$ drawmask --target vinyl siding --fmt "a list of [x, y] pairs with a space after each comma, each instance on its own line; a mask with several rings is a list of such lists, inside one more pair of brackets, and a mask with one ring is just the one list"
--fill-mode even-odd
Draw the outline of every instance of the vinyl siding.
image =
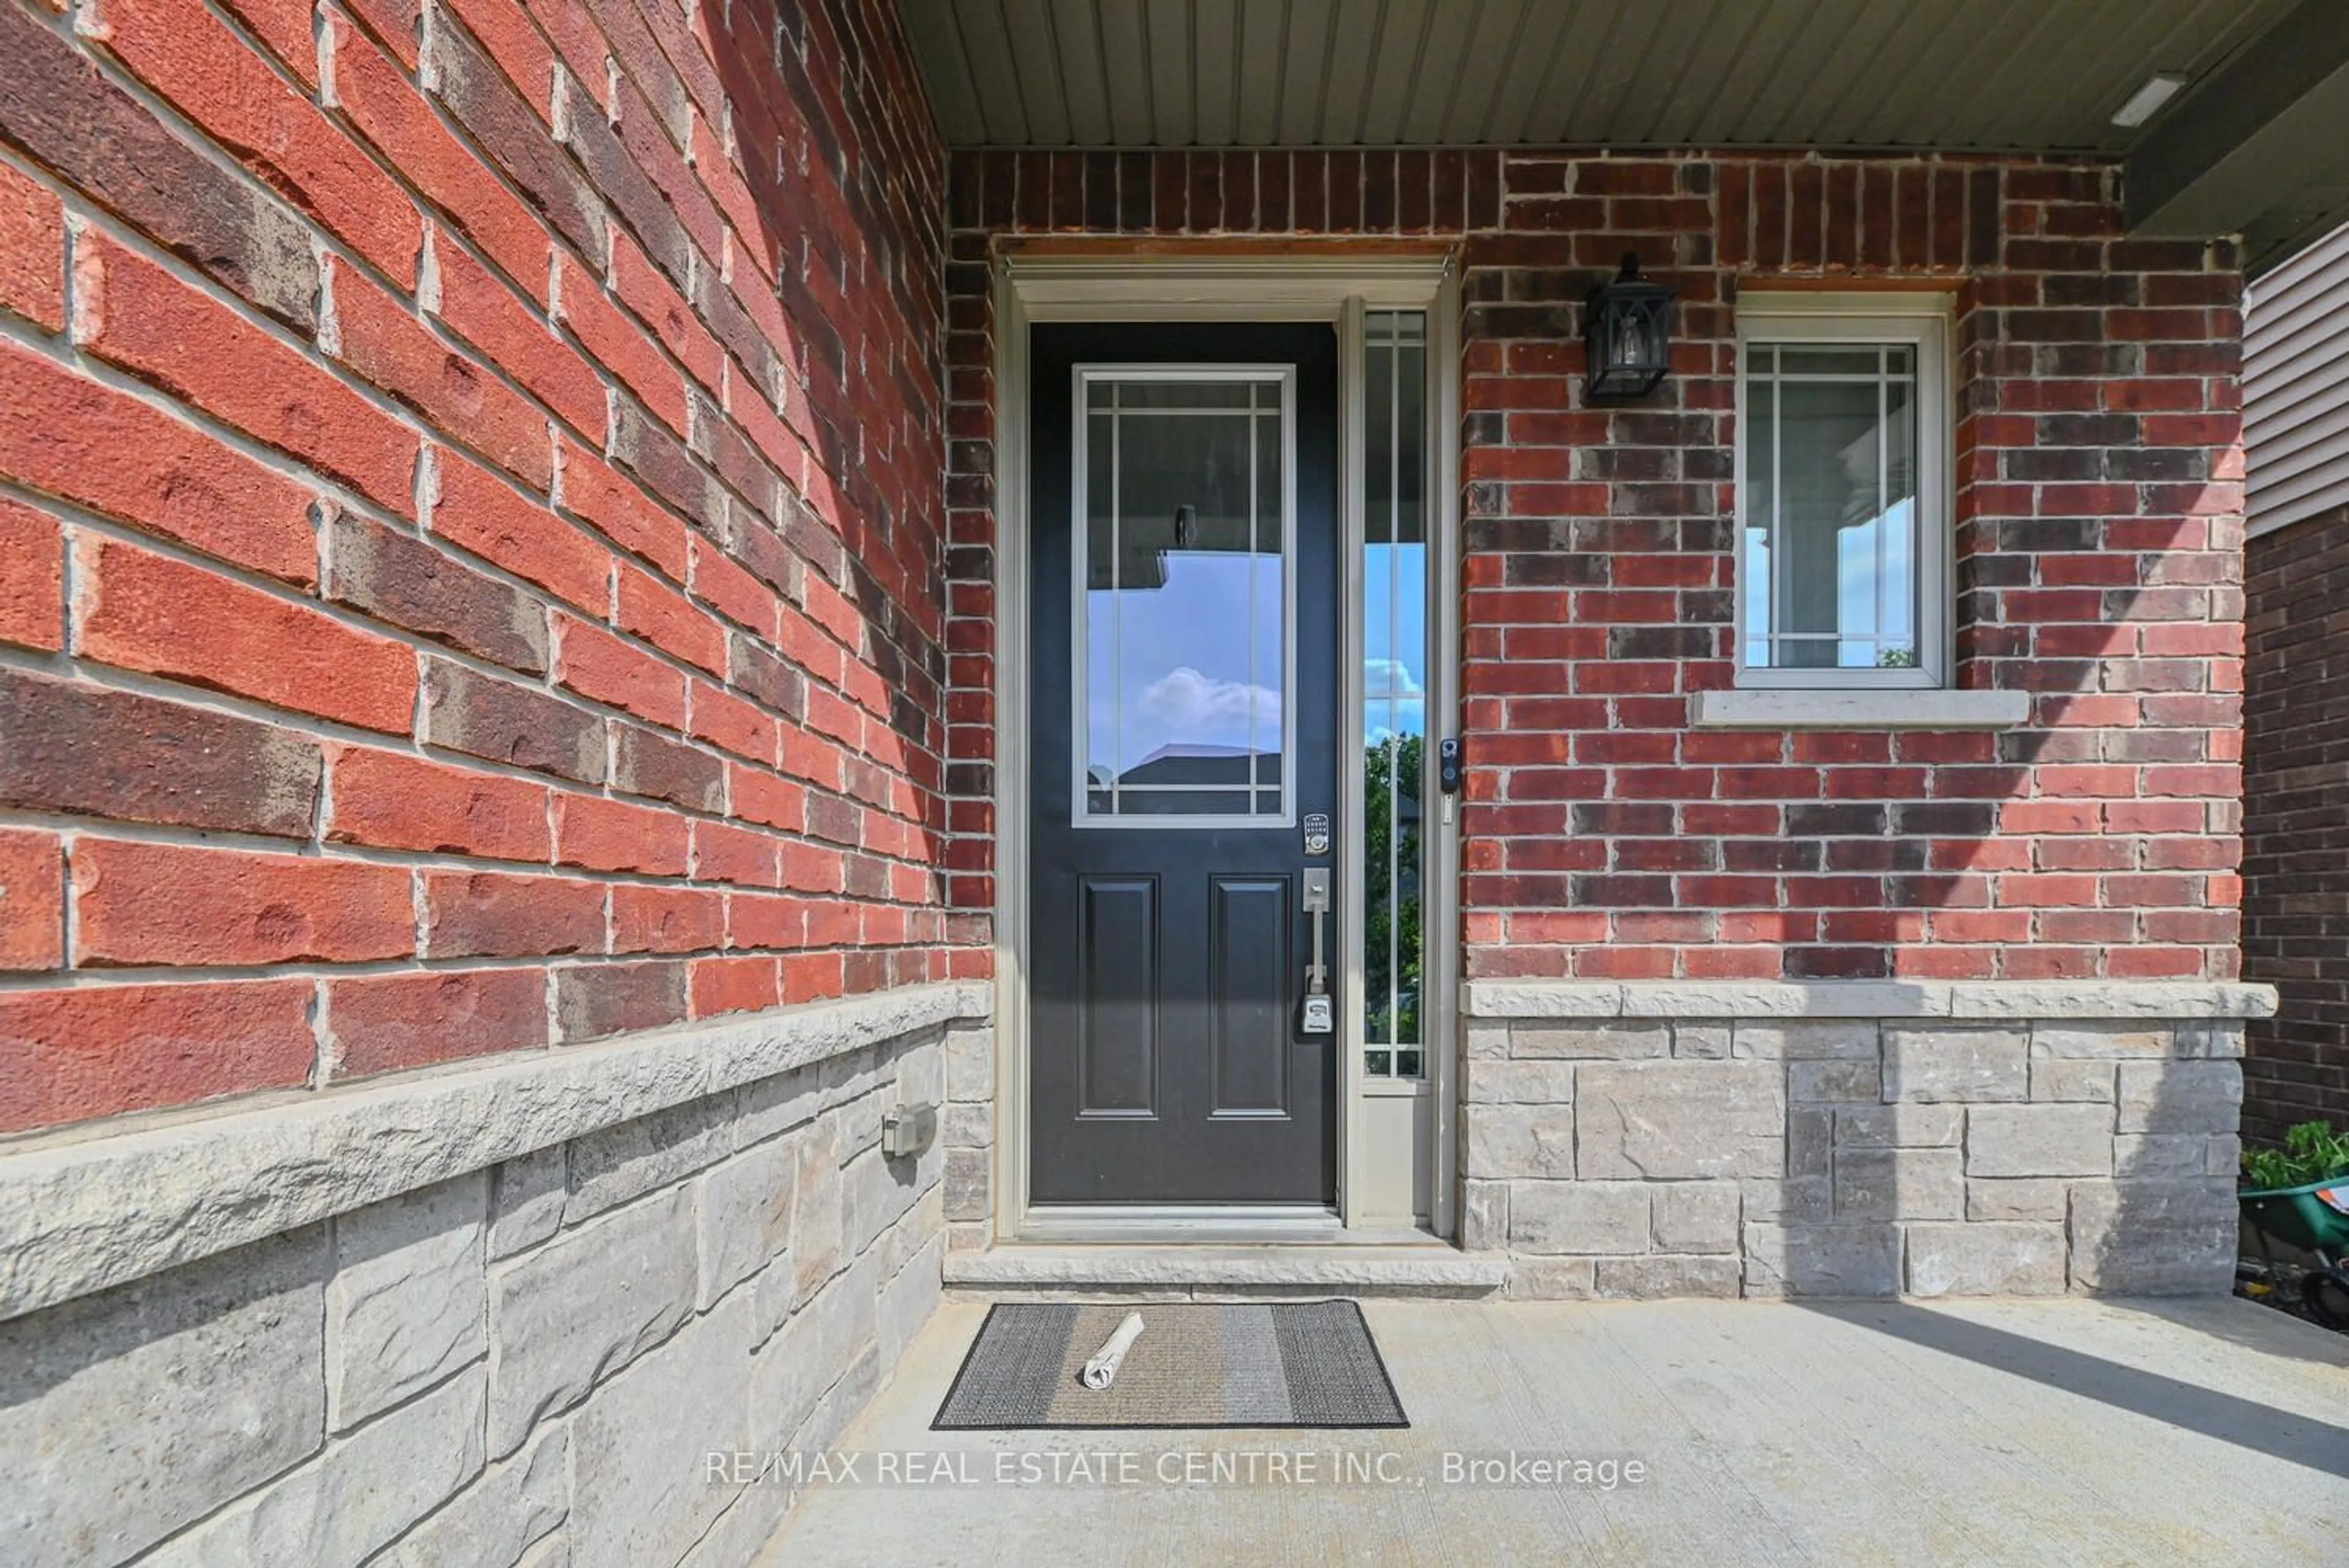
[[2343, 227], [2257, 282], [2248, 305], [2245, 373], [2249, 529], [2253, 535], [2271, 531], [2349, 504], [2349, 227]]

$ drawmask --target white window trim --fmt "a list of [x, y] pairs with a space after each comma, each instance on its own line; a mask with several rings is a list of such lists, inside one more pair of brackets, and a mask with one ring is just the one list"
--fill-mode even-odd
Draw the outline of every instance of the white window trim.
[[[1024, 758], [1032, 727], [1029, 710], [1028, 331], [1035, 321], [1326, 321], [1339, 327], [1340, 431], [1339, 493], [1348, 581], [1341, 585], [1341, 614], [1350, 618], [1359, 595], [1364, 477], [1351, 461], [1363, 419], [1361, 327], [1366, 309], [1423, 310], [1429, 321], [1431, 480], [1427, 714], [1452, 724], [1459, 703], [1460, 286], [1452, 252], [1300, 254], [1283, 245], [1251, 254], [1102, 253], [999, 256], [994, 263], [997, 534], [994, 623], [999, 758]], [[1393, 1223], [1366, 1199], [1400, 1159], [1425, 1163], [1430, 1227], [1440, 1237], [1456, 1232], [1459, 1020], [1458, 827], [1439, 816], [1426, 826], [1423, 919], [1426, 931], [1455, 933], [1423, 948], [1423, 1027], [1433, 1047], [1427, 1080], [1414, 1081], [1408, 1095], [1369, 1092], [1361, 1070], [1361, 877], [1342, 879], [1338, 950], [1350, 1002], [1340, 1049], [1339, 1204], [1345, 1227], [1380, 1229]], [[996, 892], [994, 1240], [1018, 1239], [1028, 1225], [1030, 784], [1024, 765], [995, 768]], [[1349, 621], [1349, 654], [1340, 659], [1341, 711], [1361, 711], [1360, 628]], [[1362, 808], [1360, 770], [1340, 769], [1340, 834], [1358, 832]], [[1385, 1137], [1394, 1103], [1417, 1100], [1408, 1137]], [[1359, 858], [1353, 841], [1340, 837], [1340, 855]]]
[[[1735, 687], [1758, 691], [1946, 691], [1954, 675], [1953, 403], [1950, 351], [1952, 297], [1942, 293], [1748, 292], [1741, 296], [1736, 310], [1734, 488], [1736, 505], [1732, 541]], [[1895, 343], [1911, 345], [1917, 353], [1917, 479], [1919, 602], [1919, 664], [1909, 669], [1756, 669], [1745, 665], [1744, 519], [1746, 501], [1747, 348], [1756, 341], [1776, 344]]]

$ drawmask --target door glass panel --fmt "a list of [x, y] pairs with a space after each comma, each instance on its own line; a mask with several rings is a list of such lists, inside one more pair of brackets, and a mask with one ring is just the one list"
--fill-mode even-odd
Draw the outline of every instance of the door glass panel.
[[1418, 1078], [1425, 1072], [1421, 1002], [1423, 844], [1422, 819], [1425, 771], [1427, 430], [1425, 317], [1420, 312], [1371, 312], [1366, 317], [1366, 532], [1363, 566], [1364, 692], [1361, 754], [1365, 784], [1364, 888], [1365, 1071], [1372, 1077]]
[[1079, 483], [1087, 513], [1077, 562], [1081, 585], [1080, 731], [1083, 737], [1079, 819], [1287, 819], [1285, 780], [1290, 728], [1289, 379], [1286, 369], [1085, 370]]

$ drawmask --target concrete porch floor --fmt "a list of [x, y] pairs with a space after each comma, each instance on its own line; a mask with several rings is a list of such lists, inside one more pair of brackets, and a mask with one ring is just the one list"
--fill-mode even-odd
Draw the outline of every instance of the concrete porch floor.
[[[1906, 1303], [1364, 1302], [1413, 1428], [1402, 1431], [933, 1433], [928, 1425], [987, 1310], [983, 1303], [949, 1301], [911, 1345], [893, 1381], [833, 1452], [955, 1454], [978, 1482], [877, 1485], [870, 1456], [856, 1485], [812, 1485], [761, 1562], [773, 1565], [1030, 1563], [2349, 1563], [2349, 1340], [2241, 1301], [2127, 1302], [2057, 1299]], [[1650, 1479], [1617, 1488], [1446, 1483], [1444, 1452], [1640, 1459]], [[1322, 1473], [1312, 1484], [1168, 1484], [1157, 1479], [1162, 1455], [1315, 1454]], [[994, 1480], [999, 1456], [1088, 1455], [1139, 1454], [1139, 1484], [1009, 1484]], [[1386, 1456], [1391, 1484], [1330, 1482], [1330, 1455]]]

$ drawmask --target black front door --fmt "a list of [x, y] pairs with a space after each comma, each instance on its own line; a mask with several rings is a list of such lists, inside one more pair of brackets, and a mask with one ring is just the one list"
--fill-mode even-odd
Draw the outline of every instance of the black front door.
[[1033, 745], [1030, 981], [1031, 1197], [1037, 1203], [1329, 1203], [1334, 1197], [1335, 1037], [1305, 1015], [1311, 936], [1308, 878], [1330, 888], [1323, 961], [1333, 963], [1338, 620], [1336, 331], [1330, 325], [1040, 325], [1031, 335]]

